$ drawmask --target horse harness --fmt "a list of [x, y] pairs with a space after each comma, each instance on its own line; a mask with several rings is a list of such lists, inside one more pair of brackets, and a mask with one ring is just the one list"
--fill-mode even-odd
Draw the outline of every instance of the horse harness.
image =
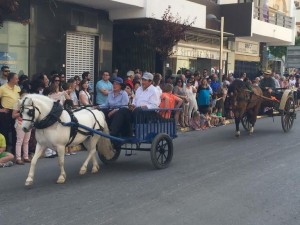
[[[57, 122], [58, 122], [64, 126], [65, 126], [63, 122], [59, 119], [64, 109], [63, 108], [59, 103], [60, 102], [54, 102], [54, 103], [51, 110], [47, 116], [43, 119], [39, 121], [34, 122], [35, 116], [35, 109], [41, 114], [39, 108], [35, 106], [33, 102], [32, 101], [31, 107], [33, 108], [27, 108], [24, 104], [27, 98], [28, 97], [25, 97], [21, 105], [20, 110], [20, 112], [21, 116], [24, 111], [24, 109], [28, 109], [28, 116], [32, 118], [30, 119], [22, 119], [25, 121], [29, 121], [33, 123], [34, 123], [34, 127], [37, 129], [45, 129], [51, 126]], [[79, 133], [86, 136], [93, 136], [93, 132], [87, 132], [80, 130], [79, 129], [79, 124], [77, 119], [74, 114], [71, 110], [66, 109], [71, 119], [71, 122], [76, 125], [74, 125], [70, 126], [70, 136], [69, 141], [66, 146], [69, 146], [74, 140], [77, 134], [78, 133]], [[93, 127], [94, 130], [97, 123], [99, 127], [102, 132], [104, 129], [100, 124], [95, 115], [90, 109], [84, 108], [92, 114], [95, 120]], [[74, 112], [78, 112], [79, 111], [83, 109], [78, 109], [74, 111]]]

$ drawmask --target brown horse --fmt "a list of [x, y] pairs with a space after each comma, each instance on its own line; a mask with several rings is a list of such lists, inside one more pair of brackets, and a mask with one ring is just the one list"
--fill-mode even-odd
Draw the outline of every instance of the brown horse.
[[230, 103], [235, 118], [236, 132], [235, 136], [239, 138], [240, 134], [239, 125], [244, 116], [247, 116], [247, 120], [250, 124], [249, 134], [252, 134], [254, 130], [254, 126], [261, 106], [262, 100], [262, 94], [263, 96], [262, 90], [258, 87], [244, 82], [240, 80], [234, 80], [229, 87]]

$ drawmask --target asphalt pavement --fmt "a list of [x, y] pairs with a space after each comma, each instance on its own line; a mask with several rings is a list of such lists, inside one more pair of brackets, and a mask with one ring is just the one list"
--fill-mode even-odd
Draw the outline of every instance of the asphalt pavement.
[[23, 187], [30, 165], [21, 166], [17, 165], [9, 168], [0, 168], [0, 225], [126, 225], [286, 225], [300, 225], [300, 219], [300, 143], [299, 139], [300, 127], [300, 119], [296, 120], [293, 129], [288, 133], [284, 133], [281, 128], [280, 117], [260, 119], [252, 136], [243, 131], [240, 138], [234, 138], [234, 125], [212, 128], [205, 131], [197, 131], [180, 133], [178, 138], [174, 140], [174, 158], [169, 168], [161, 170], [157, 170], [152, 167], [149, 152], [137, 152], [131, 156], [125, 156], [123, 152], [118, 161], [113, 165], [108, 166], [101, 164], [101, 170], [97, 175], [89, 172], [82, 177], [78, 173], [81, 165], [87, 152], [81, 152], [74, 156], [66, 156], [65, 166], [67, 174], [66, 184], [60, 185], [55, 183], [59, 173], [57, 158], [51, 159], [42, 159], [38, 161], [34, 186], [30, 190]]

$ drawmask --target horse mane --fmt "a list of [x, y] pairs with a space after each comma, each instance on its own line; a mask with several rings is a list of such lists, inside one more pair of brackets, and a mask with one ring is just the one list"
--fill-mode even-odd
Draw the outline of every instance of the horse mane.
[[245, 82], [239, 79], [237, 79], [233, 81], [228, 88], [228, 92], [230, 93], [236, 91], [234, 90], [240, 91], [244, 89], [248, 89]]
[[53, 103], [54, 101], [47, 96], [46, 96], [39, 94], [28, 94], [24, 96], [21, 100], [22, 102], [25, 97], [32, 99], [33, 101], [37, 101], [36, 100], [40, 102], [47, 103], [45, 104], [49, 103]]

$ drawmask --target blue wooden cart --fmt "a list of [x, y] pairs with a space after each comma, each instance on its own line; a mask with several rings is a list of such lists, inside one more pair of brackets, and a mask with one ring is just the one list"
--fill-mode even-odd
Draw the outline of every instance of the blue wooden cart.
[[117, 150], [113, 158], [108, 161], [102, 154], [98, 153], [100, 159], [103, 163], [108, 164], [116, 161], [121, 153], [121, 150], [130, 151], [149, 151], [153, 165], [156, 169], [162, 169], [168, 167], [172, 160], [173, 156], [173, 139], [177, 137], [177, 132], [175, 120], [174, 118], [166, 119], [161, 116], [164, 112], [170, 111], [174, 112], [179, 109], [142, 109], [141, 113], [136, 116], [132, 124], [133, 135], [129, 137], [117, 137], [105, 134], [101, 131], [95, 130], [80, 124], [76, 124], [71, 122], [64, 125], [69, 126], [78, 126], [78, 127], [118, 142], [121, 144], [121, 148]]

